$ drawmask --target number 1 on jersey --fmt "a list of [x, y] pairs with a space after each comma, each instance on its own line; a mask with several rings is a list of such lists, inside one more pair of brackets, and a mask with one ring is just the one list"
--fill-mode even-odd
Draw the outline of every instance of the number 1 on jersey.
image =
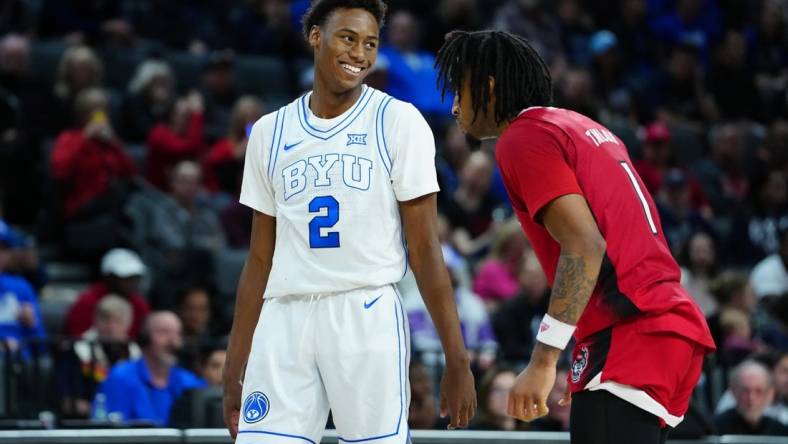
[[644, 212], [649, 226], [651, 230], [652, 234], [657, 234], [657, 229], [647, 201], [636, 178], [633, 173], [628, 163], [624, 161], [621, 161], [620, 164], [626, 173], [630, 180], [643, 207]]
[[309, 224], [309, 242], [311, 248], [336, 248], [340, 246], [339, 232], [333, 231], [328, 232], [324, 235], [321, 235], [321, 228], [331, 228], [339, 221], [339, 202], [332, 196], [319, 196], [312, 199], [309, 203], [309, 213], [321, 213], [323, 209], [327, 210], [326, 215], [319, 215], [314, 217]]

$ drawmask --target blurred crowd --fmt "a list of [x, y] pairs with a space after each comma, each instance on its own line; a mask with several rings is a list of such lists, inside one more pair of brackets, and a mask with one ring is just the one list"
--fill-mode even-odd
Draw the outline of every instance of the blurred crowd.
[[[44, 406], [8, 403], [0, 418], [37, 415], [41, 409], [53, 410], [59, 419], [183, 426], [220, 425], [221, 372], [236, 283], [249, 241], [251, 212], [237, 202], [249, 124], [311, 88], [311, 55], [299, 22], [309, 0], [0, 0], [0, 335], [3, 353], [30, 369], [48, 361], [57, 400]], [[555, 105], [579, 111], [603, 123], [626, 143], [637, 170], [657, 202], [664, 234], [682, 270], [682, 282], [706, 314], [719, 351], [709, 358], [686, 419], [673, 436], [695, 437], [710, 434], [788, 434], [788, 28], [787, 0], [392, 0], [378, 60], [368, 83], [416, 106], [431, 122], [438, 149], [440, 236], [446, 263], [453, 279], [463, 332], [478, 376], [479, 411], [472, 428], [491, 430], [568, 430], [568, 408], [556, 405], [564, 389], [568, 361], [562, 364], [546, 418], [526, 425], [505, 416], [507, 391], [528, 359], [538, 324], [547, 307], [549, 289], [540, 265], [515, 220], [493, 157], [494, 143], [468, 140], [451, 121], [451, 97], [442, 99], [435, 85], [434, 56], [448, 30], [497, 28], [527, 37], [552, 68]], [[441, 366], [440, 344], [411, 276], [400, 284], [412, 328], [411, 428], [446, 428], [437, 411], [435, 393]], [[36, 377], [19, 376], [20, 387], [40, 385]]]

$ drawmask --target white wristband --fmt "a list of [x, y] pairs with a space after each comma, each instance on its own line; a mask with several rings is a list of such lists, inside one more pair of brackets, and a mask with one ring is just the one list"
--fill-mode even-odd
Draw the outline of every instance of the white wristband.
[[547, 314], [545, 314], [540, 325], [536, 338], [536, 340], [550, 346], [563, 350], [571, 339], [576, 327], [565, 323], [554, 318]]

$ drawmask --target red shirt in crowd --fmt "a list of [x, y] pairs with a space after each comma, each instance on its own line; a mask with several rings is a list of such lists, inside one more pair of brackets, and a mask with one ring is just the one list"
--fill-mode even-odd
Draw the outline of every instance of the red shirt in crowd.
[[204, 137], [203, 133], [204, 123], [203, 113], [193, 113], [190, 117], [185, 132], [181, 134], [174, 131], [168, 124], [160, 123], [152, 128], [147, 138], [148, 152], [148, 180], [153, 184], [161, 189], [170, 189], [168, 179], [170, 171], [174, 165], [183, 160], [192, 160], [197, 161], [204, 148]]
[[[65, 326], [65, 334], [76, 337], [81, 335], [93, 325], [96, 308], [103, 297], [110, 293], [108, 288], [102, 281], [91, 286], [83, 292], [72, 306], [67, 314]], [[132, 295], [128, 300], [132, 306], [133, 312], [133, 316], [132, 323], [129, 329], [129, 334], [131, 338], [136, 338], [140, 331], [144, 320], [150, 311], [150, 307], [147, 301], [139, 295]]]
[[216, 171], [221, 165], [236, 162], [233, 143], [229, 138], [222, 138], [216, 142], [203, 160], [204, 181], [206, 188], [210, 191], [215, 192], [220, 189], [219, 179]]
[[[560, 246], [534, 217], [546, 204], [563, 195], [578, 194], [586, 199], [600, 231], [606, 242], [606, 252], [596, 287], [588, 304], [578, 322], [575, 338], [579, 341], [595, 333], [643, 314], [674, 313], [669, 325], [646, 327], [663, 328], [713, 349], [714, 345], [702, 313], [681, 286], [679, 268], [672, 256], [663, 234], [655, 204], [632, 165], [623, 142], [597, 122], [572, 111], [548, 107], [532, 107], [521, 113], [499, 139], [495, 154], [515, 211], [552, 286], [560, 254]], [[639, 316], [637, 322], [648, 323], [648, 316]], [[665, 316], [654, 322], [665, 322]]]
[[108, 191], [112, 179], [119, 177], [127, 177], [136, 174], [136, 170], [132, 160], [117, 141], [106, 141], [85, 137], [81, 129], [73, 129], [62, 132], [56, 140], [51, 159], [53, 174], [55, 178], [66, 183], [67, 191], [65, 197], [65, 217], [71, 217], [81, 208], [92, 200], [104, 194]]

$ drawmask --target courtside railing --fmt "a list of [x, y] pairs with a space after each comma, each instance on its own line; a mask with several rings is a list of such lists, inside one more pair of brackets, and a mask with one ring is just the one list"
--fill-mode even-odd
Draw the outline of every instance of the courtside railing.
[[[0, 444], [99, 444], [228, 444], [232, 443], [226, 430], [222, 429], [161, 429], [97, 429], [14, 431], [0, 431]], [[557, 432], [506, 432], [472, 431], [412, 431], [413, 444], [569, 444], [569, 433]], [[668, 440], [669, 444], [784, 444], [788, 441], [786, 437], [725, 435], [708, 437], [701, 440]], [[328, 431], [320, 444], [334, 444], [339, 443], [335, 431]], [[306, 440], [301, 444], [309, 444]]]

